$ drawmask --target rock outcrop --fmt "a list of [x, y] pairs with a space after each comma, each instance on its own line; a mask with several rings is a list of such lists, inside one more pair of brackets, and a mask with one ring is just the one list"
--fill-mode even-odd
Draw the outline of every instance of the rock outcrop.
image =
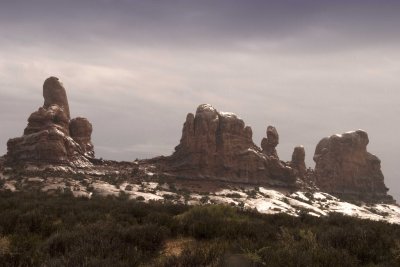
[[365, 200], [391, 200], [392, 198], [387, 195], [388, 188], [385, 186], [379, 158], [367, 151], [367, 146], [369, 142], [368, 134], [362, 130], [358, 130], [353, 132], [349, 132], [339, 135], [335, 135], [322, 139], [317, 146], [314, 155], [314, 161], [316, 162], [315, 171], [315, 177], [316, 185], [324, 191], [344, 197], [352, 197]]
[[273, 126], [268, 126], [266, 132], [267, 138], [263, 138], [261, 143], [261, 147], [263, 151], [264, 154], [271, 157], [279, 158], [277, 153], [276, 148], [279, 143], [279, 135], [275, 127]]
[[55, 77], [48, 77], [50, 78], [46, 79], [43, 85], [43, 91], [44, 103], [43, 108], [47, 110], [50, 106], [55, 105], [59, 106], [64, 112], [68, 119], [69, 121], [70, 117], [70, 113], [68, 101], [65, 88], [63, 86], [59, 79]]
[[[70, 114], [66, 91], [59, 79], [55, 77], [49, 77], [44, 83], [43, 87], [44, 105], [35, 112], [30, 115], [27, 126], [22, 137], [10, 139], [7, 144], [7, 162], [11, 164], [22, 163], [26, 162], [33, 163], [67, 164], [77, 167], [82, 167], [90, 165], [88, 157], [94, 157], [93, 147], [90, 140], [91, 131], [92, 129], [90, 123], [85, 119], [80, 118], [73, 120], [70, 124]], [[74, 135], [69, 135], [71, 130]]]
[[264, 154], [259, 147], [255, 145], [252, 139], [252, 131], [250, 127], [245, 125], [245, 123], [233, 113], [219, 112], [209, 104], [203, 104], [198, 107], [195, 115], [189, 113], [186, 118], [183, 129], [180, 144], [176, 147], [173, 155], [168, 158], [167, 170], [179, 176], [198, 178], [208, 178], [235, 182], [260, 183], [276, 180], [288, 184], [294, 183], [295, 179], [292, 169], [279, 160], [275, 148], [277, 144], [276, 139], [271, 138], [272, 149], [275, 153]]
[[[267, 126], [266, 137], [262, 139], [261, 148], [252, 141], [252, 129], [248, 126], [236, 114], [218, 111], [210, 105], [204, 104], [198, 107], [195, 114], [189, 113], [184, 124], [180, 141], [173, 154], [167, 157], [159, 157], [134, 163], [112, 162], [94, 158], [94, 148], [90, 138], [94, 127], [85, 117], [71, 118], [66, 90], [57, 77], [50, 77], [44, 82], [43, 89], [44, 105], [29, 116], [28, 123], [21, 137], [10, 139], [7, 143], [7, 154], [0, 158], [0, 173], [7, 168], [12, 170], [15, 165], [28, 163], [25, 169], [44, 170], [52, 166], [55, 171], [65, 169], [82, 172], [73, 168], [86, 168], [96, 174], [116, 173], [138, 177], [138, 173], [146, 173], [147, 168], [152, 168], [151, 176], [168, 175], [172, 177], [201, 179], [262, 185], [285, 186], [298, 189], [315, 190], [320, 189], [325, 192], [344, 198], [349, 198], [371, 202], [394, 202], [392, 197], [387, 194], [379, 158], [367, 151], [369, 140], [367, 133], [361, 130], [328, 137], [321, 140], [317, 146], [314, 154], [315, 170], [306, 168], [304, 146], [295, 147], [290, 162], [281, 161], [278, 155], [279, 134], [274, 126]], [[30, 166], [36, 164], [41, 166]]]
[[69, 127], [70, 135], [80, 146], [82, 150], [86, 157], [93, 158], [94, 158], [94, 147], [91, 141], [92, 128], [92, 124], [85, 118], [79, 117], [78, 118], [72, 119], [70, 122]]
[[305, 161], [305, 150], [303, 146], [298, 146], [296, 147], [295, 147], [292, 155], [292, 159], [290, 163], [290, 166], [297, 171], [297, 175], [301, 178], [304, 178], [306, 175], [307, 171]]

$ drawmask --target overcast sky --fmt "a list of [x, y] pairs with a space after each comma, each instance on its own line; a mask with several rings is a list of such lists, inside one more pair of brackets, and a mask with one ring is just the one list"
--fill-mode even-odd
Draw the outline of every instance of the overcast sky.
[[264, 0], [162, 0], [36, 1], [0, 0], [0, 154], [6, 153], [7, 138], [21, 136], [28, 116], [42, 104], [42, 82], [49, 76], [58, 76], [66, 87], [72, 116], [83, 116], [88, 118], [94, 126], [93, 139], [97, 156], [109, 159], [126, 160], [171, 154], [181, 135], [182, 125], [188, 112], [194, 112], [199, 104], [209, 103], [219, 110], [237, 113], [253, 130], [255, 143], [259, 144], [269, 124], [276, 126], [280, 135], [279, 154], [282, 160], [289, 160], [294, 146], [302, 144], [306, 149], [308, 166], [315, 167], [312, 158], [315, 147], [320, 139], [329, 135], [362, 128], [369, 133], [370, 140], [369, 151], [381, 159], [386, 183], [391, 193], [400, 200], [400, 183], [397, 170], [400, 157], [400, 12], [400, 1], [344, 0], [327, 1], [321, 0], [272, 1]]

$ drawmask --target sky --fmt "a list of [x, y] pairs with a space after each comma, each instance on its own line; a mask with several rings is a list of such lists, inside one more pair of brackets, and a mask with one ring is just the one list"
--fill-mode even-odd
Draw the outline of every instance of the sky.
[[400, 156], [400, 126], [398, 118], [400, 111], [400, 1], [344, 0], [327, 1], [323, 0], [270, 1], [266, 0], [92, 0], [68, 1], [46, 0], [0, 0], [0, 154], [6, 154], [6, 143], [9, 138], [21, 136], [29, 115], [43, 104], [42, 83], [49, 76], [59, 77], [67, 90], [72, 117], [83, 116], [92, 122], [94, 129], [92, 137], [97, 157], [119, 160], [131, 160], [171, 154], [179, 141], [186, 114], [195, 111], [199, 104], [210, 103], [219, 111], [234, 112], [253, 128], [253, 141], [259, 145], [268, 125], [275, 125], [280, 135], [280, 143], [277, 149], [282, 160], [290, 160], [293, 148], [298, 145], [305, 145], [308, 166], [315, 167], [312, 158], [316, 145], [323, 137], [352, 130], [362, 129], [368, 132], [370, 141], [368, 150], [382, 159], [382, 168], [389, 193], [400, 201], [400, 182], [397, 169]]

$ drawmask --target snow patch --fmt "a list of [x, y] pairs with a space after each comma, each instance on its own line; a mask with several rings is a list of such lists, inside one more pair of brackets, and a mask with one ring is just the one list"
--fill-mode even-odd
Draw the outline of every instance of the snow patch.
[[219, 112], [219, 113], [222, 117], [229, 118], [233, 118], [237, 119], [239, 117], [235, 114], [230, 112]]

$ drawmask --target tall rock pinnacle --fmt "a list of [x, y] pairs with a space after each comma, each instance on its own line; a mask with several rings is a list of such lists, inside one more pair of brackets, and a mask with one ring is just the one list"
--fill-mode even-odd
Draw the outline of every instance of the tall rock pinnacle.
[[266, 132], [267, 138], [263, 138], [261, 145], [261, 147], [263, 151], [263, 153], [269, 156], [273, 156], [274, 157], [279, 158], [277, 153], [276, 148], [279, 143], [279, 135], [275, 127], [273, 126], [268, 126]]
[[305, 150], [303, 146], [298, 146], [294, 148], [294, 150], [292, 156], [291, 164], [292, 168], [296, 169], [299, 177], [304, 178], [305, 175], [307, 171], [305, 161]]
[[68, 101], [66, 91], [62, 84], [57, 77], [50, 77], [45, 80], [45, 81], [43, 85], [43, 91], [44, 103], [43, 108], [47, 109], [51, 106], [53, 105], [57, 105], [64, 110], [65, 113], [68, 119], [70, 119], [70, 113]]
[[81, 117], [70, 121], [70, 112], [65, 88], [56, 77], [50, 77], [44, 81], [43, 89], [44, 105], [30, 115], [27, 126], [22, 137], [10, 139], [7, 144], [7, 161], [12, 164], [28, 162], [44, 164], [48, 163], [55, 164], [65, 164], [77, 167], [84, 167], [90, 165], [88, 158], [94, 157], [93, 145], [91, 141], [92, 126], [88, 120]]

